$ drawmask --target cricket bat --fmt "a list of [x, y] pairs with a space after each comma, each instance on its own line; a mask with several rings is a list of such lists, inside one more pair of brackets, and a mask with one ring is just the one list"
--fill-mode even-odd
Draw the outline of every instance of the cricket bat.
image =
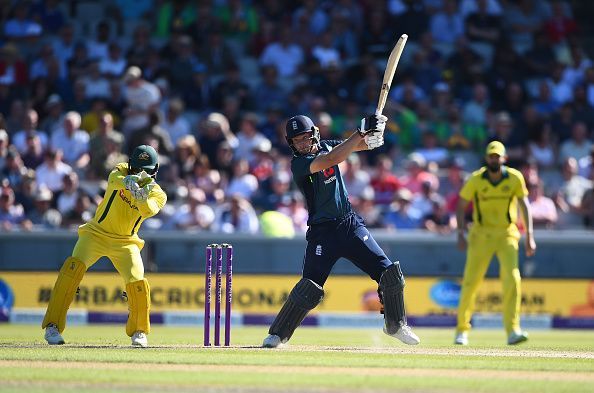
[[402, 34], [398, 41], [390, 53], [384, 74], [378, 102], [375, 114], [377, 115], [381, 115], [383, 111], [395, 72], [403, 50], [408, 38], [408, 34]]

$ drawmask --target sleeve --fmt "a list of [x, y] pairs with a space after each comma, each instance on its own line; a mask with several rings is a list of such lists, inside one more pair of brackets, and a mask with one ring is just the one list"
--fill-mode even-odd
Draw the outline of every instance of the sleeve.
[[316, 156], [312, 155], [307, 156], [302, 156], [294, 158], [291, 163], [291, 168], [294, 178], [302, 178], [307, 176], [311, 174], [310, 167], [311, 163], [315, 160]]
[[528, 192], [523, 175], [519, 172], [517, 174], [518, 183], [514, 194], [517, 198], [523, 198], [527, 196], [528, 196]]
[[332, 147], [335, 147], [339, 145], [345, 141], [343, 140], [324, 140], [324, 142], [328, 145]]
[[125, 187], [124, 183], [123, 182], [125, 176], [124, 175], [117, 167], [116, 169], [112, 170], [108, 178], [108, 185], [114, 188], [115, 189], [124, 189]]
[[475, 181], [476, 177], [475, 176], [471, 176], [467, 182], [466, 182], [462, 188], [459, 193], [460, 197], [468, 201], [472, 200], [475, 193]]
[[142, 216], [146, 218], [151, 217], [157, 214], [165, 205], [167, 201], [167, 196], [165, 192], [157, 185], [155, 186], [151, 191], [146, 201], [137, 201], [137, 205]]

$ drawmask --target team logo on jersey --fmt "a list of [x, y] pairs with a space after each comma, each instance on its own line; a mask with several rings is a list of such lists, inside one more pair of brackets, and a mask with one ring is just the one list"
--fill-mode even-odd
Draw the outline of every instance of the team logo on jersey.
[[139, 154], [138, 159], [144, 161], [149, 161], [150, 159], [150, 157], [148, 153], [146, 152], [141, 152], [143, 153]]
[[333, 167], [331, 167], [324, 170], [323, 173], [326, 178], [328, 178], [336, 173]]

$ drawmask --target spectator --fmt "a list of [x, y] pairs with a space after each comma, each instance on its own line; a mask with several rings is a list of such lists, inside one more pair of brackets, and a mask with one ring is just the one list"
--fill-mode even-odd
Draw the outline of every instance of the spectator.
[[99, 62], [99, 70], [102, 75], [107, 78], [112, 79], [121, 77], [125, 70], [127, 65], [127, 61], [122, 53], [122, 49], [117, 42], [111, 42], [108, 46], [108, 53], [107, 57], [102, 58]]
[[[401, 187], [401, 183], [392, 171], [393, 167], [393, 161], [386, 155], [378, 157], [375, 169], [375, 173], [371, 179], [370, 184], [374, 193], [376, 203], [382, 205], [389, 205], [392, 201], [397, 190]], [[365, 188], [361, 191], [364, 192]]]
[[44, 151], [41, 144], [41, 141], [38, 135], [28, 135], [26, 141], [26, 149], [23, 153], [22, 158], [23, 162], [26, 167], [31, 169], [35, 169], [44, 162]]
[[53, 193], [46, 187], [41, 186], [37, 191], [35, 198], [35, 207], [33, 211], [27, 215], [26, 220], [32, 224], [33, 228], [46, 229], [55, 229], [61, 226], [62, 218], [61, 214], [51, 207]]
[[213, 225], [213, 231], [221, 233], [235, 233], [254, 234], [258, 232], [259, 226], [258, 218], [250, 202], [238, 195], [234, 195], [229, 198], [228, 202], [218, 206], [215, 212], [215, 219]]
[[215, 218], [214, 210], [206, 203], [206, 197], [203, 191], [197, 188], [193, 188], [189, 190], [186, 202], [177, 208], [165, 227], [173, 229], [207, 231], [210, 230]]
[[299, 46], [293, 43], [293, 37], [290, 28], [285, 26], [280, 29], [279, 40], [268, 45], [260, 58], [260, 63], [263, 65], [272, 65], [276, 67], [279, 72], [279, 76], [283, 78], [291, 78], [297, 76], [304, 59], [303, 51]]
[[235, 157], [238, 159], [245, 159], [251, 164], [254, 160], [254, 149], [258, 147], [262, 142], [267, 141], [270, 145], [270, 141], [263, 135], [259, 131], [257, 127], [259, 120], [258, 116], [254, 113], [249, 112], [244, 115], [241, 122], [241, 127], [238, 133], [237, 132], [238, 145], [235, 151]]
[[592, 182], [578, 175], [577, 161], [573, 157], [569, 157], [563, 163], [562, 171], [563, 181], [558, 190], [555, 197], [555, 201], [561, 212], [559, 223], [562, 228], [573, 227], [580, 225], [581, 217], [579, 216], [582, 199], [586, 191], [592, 187]]
[[384, 226], [389, 229], [403, 230], [412, 229], [419, 229], [421, 225], [421, 221], [422, 213], [416, 209], [412, 207], [411, 203], [413, 196], [409, 189], [401, 188], [395, 195], [394, 201], [390, 206], [387, 214], [384, 219]]
[[462, 119], [464, 123], [474, 125], [485, 126], [487, 123], [486, 116], [487, 118], [487, 109], [489, 105], [488, 89], [485, 84], [478, 83], [473, 86], [473, 94], [472, 99], [465, 104], [463, 108]]
[[445, 201], [439, 198], [432, 201], [432, 209], [430, 214], [424, 216], [423, 223], [424, 228], [430, 232], [445, 235], [452, 233], [456, 226], [455, 218], [447, 209]]
[[8, 153], [9, 141], [8, 133], [4, 129], [0, 128], [0, 171], [3, 170], [6, 164], [6, 158]]
[[[84, 82], [85, 86], [85, 97], [89, 100], [96, 98], [101, 98], [108, 99], [110, 96], [110, 87], [109, 80], [102, 75], [99, 62], [96, 60], [92, 60], [89, 64], [87, 72], [87, 77], [83, 77]], [[82, 113], [87, 112], [85, 111], [87, 110], [79, 112]]]
[[341, 61], [341, 56], [338, 50], [334, 47], [332, 42], [333, 38], [331, 32], [326, 32], [321, 35], [320, 39], [317, 44], [312, 49], [312, 56], [318, 63], [322, 69], [329, 67], [331, 65], [339, 65]]
[[530, 49], [533, 43], [532, 38], [534, 33], [539, 30], [542, 24], [542, 17], [536, 11], [534, 4], [534, 0], [520, 0], [518, 5], [513, 5], [508, 8], [503, 18], [505, 22], [505, 28], [509, 31], [510, 41], [513, 43], [515, 51], [521, 54]]
[[343, 179], [345, 183], [345, 187], [349, 190], [349, 198], [352, 203], [355, 203], [358, 198], [362, 195], [364, 189], [371, 185], [371, 179], [369, 173], [362, 169], [362, 165], [358, 154], [351, 154], [345, 162], [347, 167], [341, 168], [341, 172], [343, 175]]
[[123, 131], [125, 135], [129, 135], [133, 132], [149, 125], [149, 114], [157, 109], [161, 95], [159, 89], [153, 84], [141, 78], [142, 70], [135, 66], [130, 66], [127, 70], [124, 76], [123, 80], [126, 85], [125, 96], [128, 106], [126, 110], [123, 126]]
[[99, 60], [104, 59], [108, 57], [108, 50], [110, 39], [111, 30], [109, 22], [105, 20], [99, 22], [96, 26], [96, 34], [94, 40], [88, 41], [87, 45], [89, 57], [94, 60]]
[[[501, 22], [500, 17], [489, 12], [489, 6], [492, 1], [486, 0], [478, 0], [476, 3], [476, 9], [466, 17], [465, 24], [465, 29], [468, 39], [473, 42], [482, 42], [493, 45], [498, 42], [502, 35]], [[461, 5], [462, 14], [464, 10]]]
[[[54, 192], [62, 188], [62, 182], [63, 176], [73, 171], [72, 168], [67, 164], [62, 161], [63, 154], [61, 150], [53, 150], [51, 149], [45, 152], [45, 162], [39, 166], [36, 171], [36, 175], [37, 181], [40, 187], [45, 187], [49, 189], [49, 191]], [[43, 194], [44, 196], [48, 193]]]
[[63, 215], [62, 224], [63, 227], [76, 227], [91, 220], [94, 214], [92, 202], [90, 197], [87, 194], [81, 193], [77, 195], [74, 207], [67, 214]]
[[438, 43], [453, 45], [458, 38], [464, 35], [464, 21], [458, 10], [458, 8], [456, 0], [444, 0], [443, 12], [439, 12], [431, 17], [430, 25], [431, 33]]
[[592, 187], [586, 191], [583, 196], [581, 203], [581, 212], [583, 220], [584, 226], [589, 229], [594, 229], [594, 187]]
[[280, 207], [278, 207], [278, 211], [291, 218], [295, 233], [306, 233], [308, 226], [307, 227], [308, 214], [307, 210], [305, 207], [302, 194], [298, 192], [292, 192], [288, 195], [285, 196]]
[[218, 147], [222, 142], [226, 141], [232, 149], [237, 148], [239, 144], [237, 138], [232, 132], [227, 118], [221, 113], [214, 112], [208, 115], [206, 120], [204, 123], [204, 128], [200, 134], [199, 144], [203, 153], [206, 154], [210, 162], [216, 162], [216, 158]]
[[25, 86], [28, 82], [28, 67], [26, 62], [21, 58], [21, 54], [17, 46], [9, 42], [2, 47], [0, 53], [0, 84], [10, 86]]
[[35, 198], [37, 191], [38, 186], [37, 184], [35, 171], [30, 169], [26, 170], [21, 178], [21, 182], [15, 190], [16, 203], [22, 206], [26, 215], [33, 211], [35, 203]]
[[459, 192], [464, 184], [466, 175], [467, 175], [464, 171], [466, 163], [464, 159], [460, 157], [453, 157], [447, 170], [447, 178], [440, 182], [439, 194], [444, 197], [447, 211], [450, 213], [455, 213], [456, 208], [459, 198]]
[[290, 173], [282, 171], [275, 174], [271, 177], [269, 189], [263, 189], [262, 187], [254, 198], [254, 205], [258, 210], [265, 211], [277, 210], [290, 194], [291, 178]]
[[539, 168], [543, 170], [550, 170], [556, 168], [557, 160], [557, 150], [552, 138], [552, 130], [549, 123], [544, 123], [538, 133], [533, 140], [528, 143], [528, 157], [535, 160]]
[[108, 112], [103, 112], [100, 118], [98, 128], [93, 131], [92, 136], [89, 141], [90, 162], [89, 167], [90, 174], [96, 179], [101, 179], [105, 177], [105, 168], [104, 164], [112, 150], [109, 145], [114, 145], [117, 151], [121, 151], [124, 144], [124, 137], [120, 132], [114, 129], [113, 116]]
[[238, 158], [233, 165], [233, 176], [230, 180], [229, 184], [225, 191], [225, 195], [238, 195], [249, 200], [256, 192], [259, 186], [257, 178], [253, 175], [249, 173], [249, 165], [246, 159]]
[[20, 204], [15, 204], [15, 194], [11, 187], [1, 187], [0, 192], [0, 231], [8, 231], [13, 229], [21, 224], [25, 217], [23, 208]]
[[579, 168], [579, 175], [594, 182], [594, 144], [590, 150], [590, 154], [586, 157], [581, 158], [578, 162]]
[[128, 154], [131, 154], [134, 147], [146, 143], [147, 138], [154, 138], [158, 143], [160, 148], [159, 153], [169, 156], [173, 151], [173, 145], [169, 133], [160, 125], [161, 121], [160, 113], [156, 110], [152, 110], [149, 114], [149, 122], [147, 126], [136, 130], [127, 138], [127, 148]]
[[71, 172], [64, 175], [62, 179], [62, 188], [55, 193], [54, 198], [55, 206], [62, 216], [68, 215], [75, 207], [77, 202], [78, 196], [85, 193], [79, 189], [79, 179], [76, 172]]
[[44, 0], [39, 2], [31, 7], [30, 13], [34, 18], [35, 20], [40, 22], [44, 32], [54, 35], [62, 31], [66, 18], [62, 11], [59, 0]]
[[188, 178], [189, 187], [195, 187], [201, 189], [205, 194], [208, 202], [215, 202], [219, 203], [223, 201], [225, 197], [225, 194], [222, 188], [223, 187], [221, 175], [219, 171], [211, 168], [209, 158], [202, 153], [195, 162], [192, 175]]
[[184, 102], [178, 98], [170, 99], [167, 111], [161, 123], [162, 128], [169, 134], [172, 144], [176, 146], [180, 138], [189, 135], [191, 131], [190, 124], [186, 118], [182, 115], [184, 111]]
[[426, 170], [427, 162], [423, 156], [417, 153], [411, 153], [407, 158], [405, 165], [407, 173], [402, 179], [401, 182], [402, 187], [406, 188], [414, 194], [421, 192], [423, 182], [430, 182], [435, 190], [439, 188], [439, 179], [434, 175]]
[[439, 146], [439, 142], [437, 136], [434, 132], [430, 131], [424, 131], [422, 138], [422, 145], [419, 149], [415, 149], [415, 153], [419, 154], [424, 158], [426, 162], [434, 162], [441, 166], [442, 166], [448, 161], [449, 156], [448, 150], [443, 147]]
[[73, 55], [66, 63], [68, 71], [68, 75], [71, 80], [77, 80], [87, 75], [89, 67], [92, 62], [91, 58], [89, 56], [87, 47], [84, 42], [77, 42], [74, 46], [73, 51]]
[[357, 203], [353, 204], [353, 208], [363, 219], [367, 228], [380, 228], [382, 225], [382, 211], [375, 201], [375, 193], [372, 187], [368, 186], [363, 191], [360, 195], [358, 199]]
[[527, 186], [529, 193], [528, 197], [529, 201], [533, 220], [534, 229], [553, 229], [557, 222], [558, 216], [555, 204], [552, 199], [549, 198], [544, 195], [544, 188], [542, 182], [538, 181], [539, 182], [529, 182]]
[[40, 36], [42, 33], [42, 26], [28, 18], [28, 6], [26, 2], [16, 2], [13, 9], [12, 16], [8, 19], [4, 25], [4, 34], [8, 39], [17, 40], [24, 40]]
[[560, 149], [559, 158], [563, 163], [569, 158], [574, 158], [575, 160], [579, 160], [589, 155], [593, 145], [589, 138], [589, 132], [586, 124], [582, 122], [577, 122], [573, 125], [570, 139], [562, 143]]
[[46, 134], [38, 130], [37, 131], [38, 119], [39, 119], [36, 110], [28, 109], [23, 117], [22, 129], [13, 135], [12, 139], [12, 143], [17, 149], [20, 153], [24, 153], [27, 148], [27, 142], [26, 144], [27, 137], [34, 136], [38, 136], [40, 140], [43, 150], [48, 146], [48, 138]]
[[565, 14], [565, 12], [562, 1], [558, 0], [554, 0], [551, 4], [551, 17], [547, 20], [545, 22], [543, 27], [548, 37], [550, 43], [555, 44], [561, 43], [570, 35], [576, 32], [577, 26], [575, 20]]
[[287, 102], [286, 103], [287, 91], [279, 84], [277, 68], [273, 65], [262, 66], [262, 83], [255, 88], [253, 92], [253, 100], [256, 107], [260, 112], [270, 109], [272, 105], [276, 105], [279, 108], [286, 108]]
[[429, 215], [433, 212], [433, 203], [442, 198], [437, 194], [436, 190], [430, 181], [424, 181], [421, 186], [421, 192], [414, 195], [411, 204], [411, 208], [415, 209], [421, 213], [421, 217], [425, 217]]
[[177, 171], [176, 177], [180, 179], [187, 179], [192, 173], [194, 169], [194, 166], [201, 152], [200, 147], [193, 135], [185, 135], [178, 139], [174, 155], [174, 164], [176, 165]]
[[304, 19], [308, 21], [309, 25], [309, 29], [313, 34], [318, 35], [326, 30], [328, 23], [328, 16], [315, 0], [304, 0], [302, 6], [298, 8], [293, 14], [293, 26], [297, 25], [298, 21]]
[[216, 107], [223, 107], [226, 97], [235, 97], [239, 102], [239, 109], [244, 110], [250, 109], [253, 106], [251, 94], [249, 86], [243, 81], [239, 66], [232, 62], [225, 71], [224, 78], [218, 83], [213, 91], [212, 98], [213, 105]]
[[5, 157], [5, 163], [3, 168], [1, 168], [0, 176], [0, 180], [7, 180], [10, 186], [14, 188], [19, 187], [21, 183], [23, 177], [27, 172], [27, 168], [25, 167], [20, 155], [16, 149], [12, 146], [9, 146], [8, 150]]
[[52, 135], [54, 131], [62, 125], [63, 119], [63, 102], [61, 97], [57, 94], [51, 94], [46, 101], [45, 106], [46, 115], [39, 127], [41, 131], [48, 135]]
[[53, 52], [60, 63], [60, 67], [63, 72], [63, 76], [68, 76], [68, 63], [73, 57], [75, 52], [74, 31], [74, 26], [71, 24], [66, 24], [60, 28], [59, 37], [52, 42]]
[[63, 123], [63, 127], [55, 131], [51, 138], [51, 147], [55, 150], [59, 150], [63, 152], [64, 162], [77, 170], [86, 168], [90, 161], [89, 150], [89, 134], [79, 128], [81, 124], [81, 117], [79, 113], [72, 111], [65, 114]]

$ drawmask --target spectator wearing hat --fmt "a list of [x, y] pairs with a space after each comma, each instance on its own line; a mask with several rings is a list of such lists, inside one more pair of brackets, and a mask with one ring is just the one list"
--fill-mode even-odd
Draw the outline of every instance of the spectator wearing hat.
[[123, 126], [123, 131], [125, 135], [129, 135], [133, 132], [149, 125], [149, 117], [150, 113], [158, 109], [159, 102], [161, 98], [161, 94], [158, 88], [153, 84], [141, 78], [142, 72], [140, 68], [135, 66], [130, 66], [127, 70], [123, 78], [123, 80], [126, 86], [124, 95], [128, 106], [125, 111], [125, 116]]
[[61, 150], [63, 153], [64, 162], [72, 167], [76, 169], [82, 169], [86, 168], [90, 161], [89, 150], [89, 140], [90, 138], [88, 133], [80, 129], [81, 121], [81, 115], [77, 112], [71, 111], [65, 114], [62, 128], [55, 131], [51, 138], [51, 147], [55, 150]]
[[46, 134], [41, 131], [37, 130], [38, 122], [38, 115], [36, 111], [32, 109], [28, 109], [23, 118], [22, 129], [13, 135], [12, 139], [12, 143], [18, 150], [21, 153], [25, 152], [27, 148], [27, 137], [30, 136], [37, 135], [41, 142], [42, 148], [45, 149], [48, 145], [48, 138]]
[[53, 192], [57, 191], [62, 188], [62, 182], [63, 176], [71, 172], [72, 172], [72, 167], [62, 161], [63, 152], [60, 150], [49, 149], [45, 154], [45, 162], [39, 166], [36, 171], [36, 175], [37, 181], [40, 187], [44, 186]]
[[402, 188], [394, 194], [394, 200], [390, 205], [388, 211], [384, 217], [383, 226], [389, 229], [403, 230], [412, 229], [419, 229], [422, 223], [421, 219], [423, 214], [411, 205], [413, 194], [408, 189]]
[[27, 215], [26, 218], [33, 226], [33, 228], [46, 229], [54, 229], [60, 227], [62, 221], [62, 217], [59, 211], [50, 207], [52, 206], [53, 194], [51, 190], [44, 186], [40, 186], [37, 191], [35, 198], [35, 205], [34, 210]]

